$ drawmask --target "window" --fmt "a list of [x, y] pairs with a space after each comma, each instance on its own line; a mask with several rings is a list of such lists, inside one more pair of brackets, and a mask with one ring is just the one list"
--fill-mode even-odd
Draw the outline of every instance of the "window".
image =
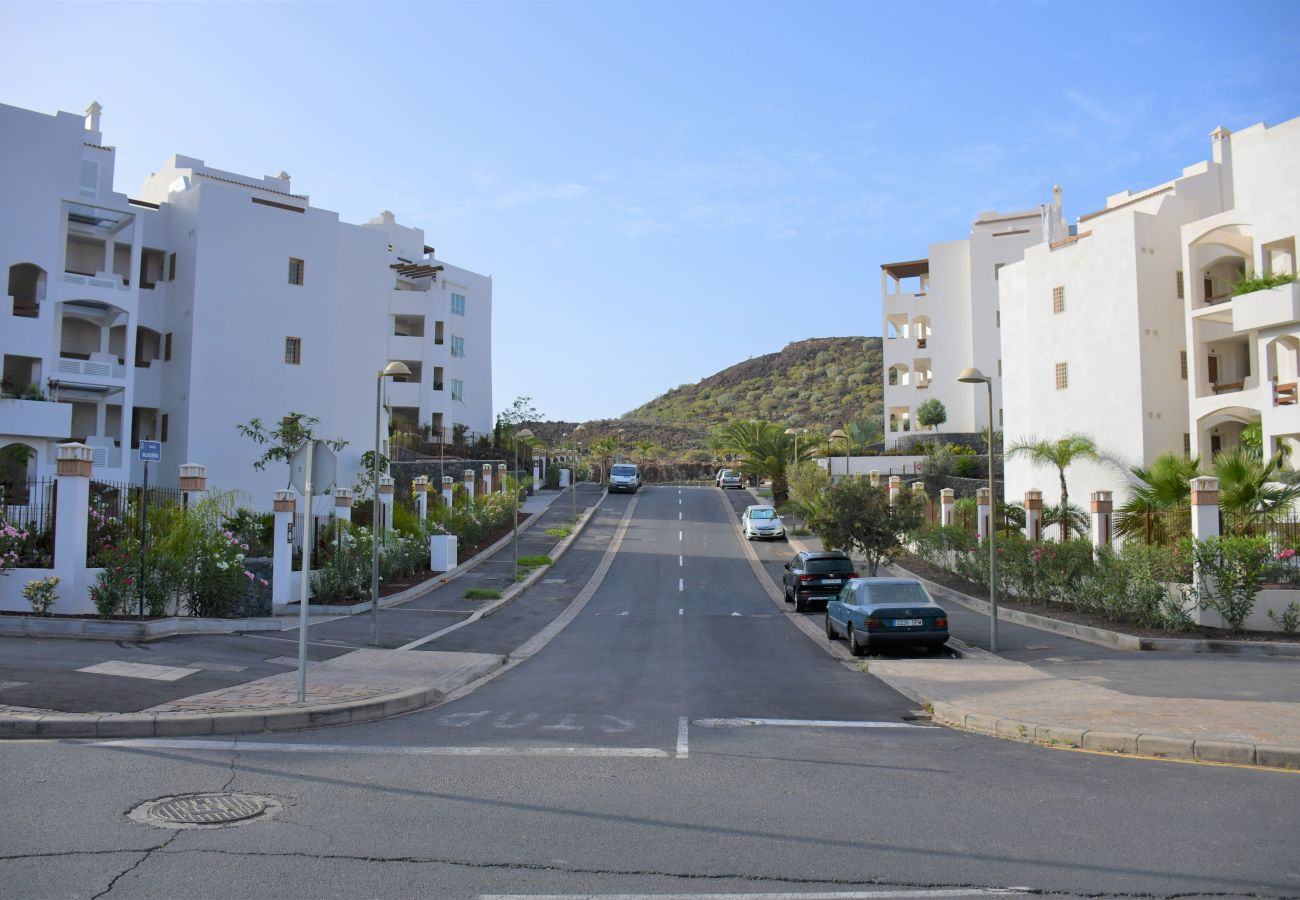
[[1178, 299], [1184, 299], [1185, 294], [1184, 289], [1184, 274], [1182, 270], [1176, 271], [1176, 294]]
[[163, 355], [164, 361], [170, 361], [172, 357], [173, 338], [173, 334], [169, 332], [164, 335], [164, 351]]
[[303, 259], [290, 258], [288, 270], [288, 283], [300, 286], [304, 284], [304, 275], [305, 265]]
[[434, 367], [433, 380], [433, 390], [438, 391], [442, 391], [444, 388], [444, 370], [442, 366]]
[[1053, 288], [1052, 296], [1053, 300], [1053, 310], [1054, 314], [1059, 314], [1064, 312], [1065, 306], [1065, 290], [1063, 286], [1057, 286]]
[[463, 401], [463, 381], [455, 379], [453, 379], [451, 383], [451, 399], [454, 401]]
[[1057, 390], [1062, 390], [1068, 388], [1068, 362], [1059, 362], [1055, 364], [1055, 386]]
[[286, 364], [290, 364], [297, 365], [301, 363], [301, 338], [297, 337], [285, 337], [285, 349], [284, 360]]
[[465, 354], [463, 337], [453, 335], [451, 338], [451, 357], [464, 358]]
[[1186, 351], [1180, 351], [1180, 372], [1182, 380], [1187, 380], [1188, 376], [1188, 359]]
[[161, 415], [160, 428], [160, 435], [159, 440], [162, 442], [167, 442], [169, 434], [169, 415], [165, 413]]
[[436, 321], [435, 325], [434, 340], [435, 345], [440, 345], [444, 344], [444, 323], [441, 321]]
[[177, 261], [177, 253], [170, 253], [168, 260], [168, 281], [174, 281], [176, 277]]
[[1000, 270], [1005, 264], [1003, 263], [994, 263], [994, 276], [995, 280], [999, 280]]
[[1183, 452], [1185, 456], [1190, 456], [1191, 452], [1191, 448], [1190, 433], [1184, 433], [1183, 438]]
[[1003, 428], [1004, 422], [1003, 409], [999, 408], [998, 413], [998, 424], [999, 428]]
[[465, 316], [465, 296], [454, 293], [451, 296], [451, 314]]
[[1003, 373], [1002, 370], [1002, 360], [999, 358], [997, 362], [997, 368], [998, 376], [1001, 377]]

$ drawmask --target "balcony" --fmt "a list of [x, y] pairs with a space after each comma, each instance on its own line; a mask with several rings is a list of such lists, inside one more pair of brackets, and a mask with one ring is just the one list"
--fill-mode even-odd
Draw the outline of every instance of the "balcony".
[[1237, 296], [1232, 302], [1232, 328], [1238, 332], [1247, 332], [1282, 326], [1288, 326], [1300, 322], [1300, 281]]
[[72, 404], [47, 401], [4, 399], [0, 401], [0, 434], [37, 438], [62, 439], [72, 432]]
[[118, 358], [108, 354], [93, 353], [86, 359], [60, 357], [54, 371], [60, 376], [72, 376], [89, 377], [97, 381], [105, 379], [126, 380], [126, 367]]
[[418, 408], [420, 404], [421, 385], [417, 382], [401, 382], [388, 385], [388, 402], [391, 407], [413, 407]]
[[411, 336], [391, 335], [388, 339], [388, 358], [394, 360], [422, 360], [424, 355], [425, 338], [421, 336]]

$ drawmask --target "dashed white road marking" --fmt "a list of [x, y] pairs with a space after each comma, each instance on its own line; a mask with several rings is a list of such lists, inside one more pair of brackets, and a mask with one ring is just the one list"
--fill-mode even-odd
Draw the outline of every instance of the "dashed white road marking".
[[684, 615], [684, 610], [683, 608], [679, 608], [679, 616], [682, 615]]
[[679, 567], [683, 567], [684, 565], [684, 556], [680, 554], [679, 555]]
[[586, 747], [429, 746], [423, 747], [368, 745], [338, 745], [218, 740], [125, 739], [96, 741], [95, 746], [150, 749], [174, 749], [278, 753], [353, 754], [421, 756], [534, 757], [609, 757], [666, 758], [670, 756], [669, 751], [656, 748]]
[[679, 577], [679, 592], [684, 592], [684, 579]]
[[683, 513], [679, 512], [679, 521], [683, 520], [682, 519], [682, 514]]
[[683, 531], [679, 530], [679, 541], [681, 541], [684, 539], [683, 535]]
[[689, 718], [684, 716], [679, 718], [678, 738], [676, 749], [676, 758], [680, 759], [684, 759], [688, 757], [688, 740]]

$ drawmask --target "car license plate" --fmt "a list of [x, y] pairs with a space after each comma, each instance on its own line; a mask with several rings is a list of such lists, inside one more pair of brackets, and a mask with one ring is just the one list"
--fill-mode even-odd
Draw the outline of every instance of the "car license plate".
[[893, 620], [893, 627], [918, 627], [922, 625], [924, 620], [920, 619], [897, 619]]

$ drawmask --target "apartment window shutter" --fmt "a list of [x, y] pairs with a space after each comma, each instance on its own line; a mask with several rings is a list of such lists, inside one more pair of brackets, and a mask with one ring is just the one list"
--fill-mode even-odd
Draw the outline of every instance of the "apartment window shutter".
[[1058, 314], [1063, 313], [1065, 309], [1065, 290], [1064, 286], [1057, 286], [1053, 288], [1053, 313]]
[[1068, 388], [1068, 362], [1059, 362], [1055, 364], [1055, 385], [1057, 390], [1062, 390]]
[[1188, 359], [1186, 351], [1180, 351], [1180, 372], [1182, 380], [1187, 380], [1188, 376]]
[[1184, 283], [1184, 274], [1182, 270], [1176, 271], [1176, 290], [1177, 298], [1181, 300], [1185, 298]]
[[90, 198], [97, 197], [99, 192], [99, 177], [100, 165], [98, 161], [82, 159], [80, 168], [79, 191], [80, 196]]
[[169, 332], [165, 334], [164, 341], [164, 361], [170, 361], [172, 357], [173, 338], [173, 334]]

